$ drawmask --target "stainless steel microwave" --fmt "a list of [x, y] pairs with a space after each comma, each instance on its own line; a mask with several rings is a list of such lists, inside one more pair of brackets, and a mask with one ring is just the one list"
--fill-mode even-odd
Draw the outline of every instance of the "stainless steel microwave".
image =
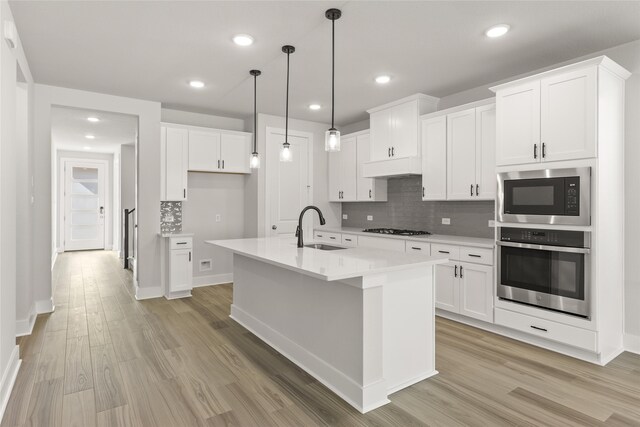
[[529, 171], [507, 172], [498, 174], [498, 218], [500, 222], [515, 223], [576, 225], [590, 225], [591, 221], [590, 213], [591, 167], [551, 169]]

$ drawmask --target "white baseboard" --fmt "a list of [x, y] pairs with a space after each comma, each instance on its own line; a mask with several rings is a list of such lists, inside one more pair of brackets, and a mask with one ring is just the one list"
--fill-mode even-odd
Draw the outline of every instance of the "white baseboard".
[[19, 347], [16, 345], [13, 350], [6, 367], [2, 375], [0, 382], [0, 420], [2, 420], [5, 411], [21, 364], [21, 359], [19, 359]]
[[53, 302], [53, 298], [50, 298], [46, 300], [39, 300], [35, 302], [35, 307], [37, 315], [38, 314], [50, 313], [54, 311], [55, 307]]
[[193, 277], [193, 287], [198, 287], [214, 285], [225, 284], [233, 282], [233, 273], [225, 273], [223, 274], [218, 274], [214, 275], [202, 276]]
[[110, 246], [105, 245], [104, 250], [107, 251], [112, 251], [113, 247], [114, 246], [108, 245]]
[[57, 251], [53, 253], [51, 260], [51, 270], [53, 271], [58, 255], [59, 251], [58, 253]]
[[624, 335], [624, 346], [625, 350], [633, 353], [640, 354], [640, 335], [637, 335], [626, 333]]
[[164, 291], [162, 286], [149, 287], [139, 287], [136, 283], [136, 294], [135, 296], [136, 300], [142, 300], [163, 297], [164, 295]]
[[304, 348], [240, 308], [232, 304], [230, 317], [319, 381], [356, 409], [364, 413], [389, 403], [387, 396], [388, 392], [386, 383], [383, 379], [375, 383], [364, 386], [359, 384], [351, 378], [325, 361], [319, 358]]
[[35, 322], [37, 315], [36, 302], [34, 301], [25, 319], [20, 319], [16, 321], [16, 337], [28, 335], [32, 333]]

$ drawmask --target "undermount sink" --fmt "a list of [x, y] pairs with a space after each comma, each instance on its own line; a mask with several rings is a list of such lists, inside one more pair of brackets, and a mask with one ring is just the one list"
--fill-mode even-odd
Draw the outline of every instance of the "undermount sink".
[[321, 250], [335, 250], [346, 249], [345, 247], [341, 247], [329, 245], [319, 243], [316, 243], [312, 244], [307, 244], [303, 246], [306, 247]]

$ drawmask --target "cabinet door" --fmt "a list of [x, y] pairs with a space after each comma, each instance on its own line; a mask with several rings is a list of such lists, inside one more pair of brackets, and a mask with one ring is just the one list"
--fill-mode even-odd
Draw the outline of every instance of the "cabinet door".
[[434, 270], [435, 292], [435, 306], [441, 309], [457, 313], [459, 312], [459, 281], [457, 275], [457, 264], [449, 262], [449, 263], [436, 265]]
[[187, 200], [187, 178], [188, 156], [188, 144], [187, 146], [188, 133], [186, 129], [174, 128], [166, 128], [165, 147], [165, 174], [166, 185], [165, 183], [166, 192], [164, 200], [173, 201]]
[[390, 148], [392, 144], [391, 138], [392, 134], [392, 109], [390, 108], [370, 114], [370, 119], [371, 157], [371, 161], [380, 160], [386, 160], [390, 158]]
[[597, 72], [595, 66], [587, 69], [569, 72], [543, 79], [540, 83], [541, 99], [541, 143], [543, 144], [542, 161], [552, 161], [588, 158], [596, 156], [596, 131], [597, 85]]
[[370, 141], [370, 134], [366, 133], [357, 136], [356, 142], [357, 144], [357, 178], [356, 187], [357, 195], [356, 199], [359, 201], [387, 201], [387, 182], [385, 179], [363, 178], [363, 165], [370, 160], [370, 152], [371, 148]]
[[481, 320], [493, 323], [493, 266], [464, 263], [459, 263], [460, 293], [460, 300], [459, 313], [471, 317]]
[[447, 174], [446, 170], [447, 164], [447, 144], [446, 140], [447, 132], [447, 120], [446, 116], [441, 116], [422, 121], [422, 130], [421, 134], [422, 144], [422, 188], [423, 186], [422, 200], [446, 200], [447, 196]]
[[355, 201], [357, 196], [357, 146], [355, 137], [352, 137], [341, 140], [341, 151], [339, 152], [340, 162], [340, 184], [342, 193], [342, 197], [341, 201], [345, 202], [350, 201]]
[[231, 173], [250, 173], [249, 163], [250, 151], [250, 136], [243, 134], [234, 134], [222, 133], [221, 138], [220, 158], [221, 160], [221, 171]]
[[496, 130], [495, 121], [496, 113], [495, 104], [476, 108], [476, 179], [475, 198], [485, 200], [495, 200], [497, 184], [495, 157], [495, 136]]
[[220, 160], [220, 132], [215, 132], [195, 131], [189, 130], [189, 141], [188, 170], [195, 171], [217, 172], [220, 168], [218, 161]]
[[447, 115], [447, 199], [452, 200], [468, 200], [474, 198], [476, 178], [475, 172], [476, 162], [476, 142], [475, 109], [470, 109]]
[[404, 252], [405, 250], [405, 241], [403, 240], [390, 238], [378, 237], [362, 236], [358, 236], [358, 246], [368, 248], [388, 250]]
[[176, 291], [189, 290], [192, 288], [192, 249], [180, 249], [178, 250], [170, 250], [169, 271], [169, 290], [172, 292]]
[[498, 166], [540, 162], [540, 82], [536, 81], [500, 90], [496, 94], [496, 162]]
[[413, 157], [419, 155], [418, 148], [419, 141], [418, 138], [418, 101], [412, 101], [392, 107], [392, 133], [391, 138], [392, 154], [392, 158]]
[[341, 176], [340, 167], [341, 159], [340, 152], [328, 152], [328, 173], [329, 171], [328, 182], [329, 187], [328, 189], [330, 202], [341, 202], [340, 196], [341, 192]]

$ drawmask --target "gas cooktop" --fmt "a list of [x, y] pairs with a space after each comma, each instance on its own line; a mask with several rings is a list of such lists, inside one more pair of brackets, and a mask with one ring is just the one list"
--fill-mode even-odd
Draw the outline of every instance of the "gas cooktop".
[[415, 230], [411, 230], [388, 228], [373, 228], [371, 229], [364, 229], [363, 232], [382, 234], [396, 235], [409, 236], [426, 235], [430, 235], [431, 233], [427, 231]]

